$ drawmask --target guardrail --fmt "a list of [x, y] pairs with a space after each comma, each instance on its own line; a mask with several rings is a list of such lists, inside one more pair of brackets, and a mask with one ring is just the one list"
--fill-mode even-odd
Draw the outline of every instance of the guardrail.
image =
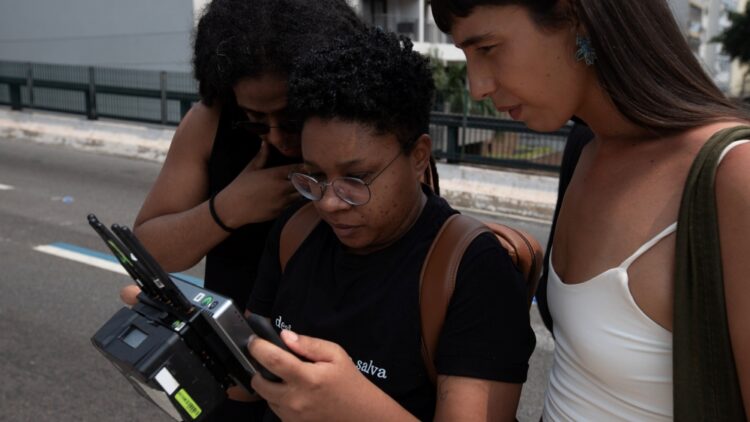
[[[78, 114], [93, 120], [103, 117], [169, 125], [177, 125], [182, 117], [199, 98], [196, 84], [189, 73], [137, 70], [0, 61], [0, 104], [9, 105], [14, 111], [26, 108]], [[467, 163], [491, 166], [556, 171], [559, 167], [565, 140], [571, 128], [566, 127], [554, 133], [544, 134], [531, 131], [523, 123], [495, 118], [433, 112], [430, 128], [435, 156], [453, 163]]]
[[553, 171], [559, 170], [565, 141], [571, 129], [569, 125], [553, 133], [541, 133], [530, 130], [521, 122], [488, 117], [468, 116], [432, 112], [430, 133], [433, 140], [433, 153], [438, 158], [444, 158], [450, 163], [468, 163], [492, 166]]

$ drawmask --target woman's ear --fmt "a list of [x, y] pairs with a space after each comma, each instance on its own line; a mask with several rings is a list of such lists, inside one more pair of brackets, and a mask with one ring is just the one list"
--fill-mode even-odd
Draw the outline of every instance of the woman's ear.
[[421, 177], [429, 166], [431, 153], [432, 153], [432, 140], [428, 134], [422, 134], [417, 140], [411, 153], [410, 156], [415, 173], [417, 177]]

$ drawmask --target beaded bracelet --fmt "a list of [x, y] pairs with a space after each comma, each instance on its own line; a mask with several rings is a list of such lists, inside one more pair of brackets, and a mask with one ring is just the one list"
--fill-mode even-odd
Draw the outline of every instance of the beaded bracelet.
[[217, 192], [210, 197], [209, 202], [209, 210], [212, 217], [215, 222], [220, 228], [229, 233], [233, 233], [237, 231], [237, 229], [230, 228], [222, 222], [217, 213], [215, 209], [214, 203]]

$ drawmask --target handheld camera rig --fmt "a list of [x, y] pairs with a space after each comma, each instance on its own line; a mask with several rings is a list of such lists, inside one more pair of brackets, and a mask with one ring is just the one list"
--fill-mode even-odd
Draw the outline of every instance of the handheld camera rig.
[[251, 378], [259, 370], [265, 378], [279, 380], [255, 361], [247, 351], [247, 342], [253, 332], [251, 324], [266, 323], [260, 316], [252, 315], [247, 321], [230, 299], [167, 274], [126, 226], [112, 225], [111, 231], [99, 221], [95, 215], [89, 214], [88, 222], [100, 236], [126, 271], [141, 289], [137, 304], [130, 308], [124, 307], [114, 314], [92, 337], [92, 343], [125, 377], [140, 394], [152, 402], [176, 420], [201, 421], [226, 399], [226, 388], [237, 384], [252, 393]]

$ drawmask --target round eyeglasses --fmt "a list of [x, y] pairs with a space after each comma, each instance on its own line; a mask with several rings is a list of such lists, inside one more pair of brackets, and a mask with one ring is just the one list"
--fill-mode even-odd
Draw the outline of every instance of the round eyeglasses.
[[371, 194], [370, 185], [401, 155], [401, 150], [389, 163], [367, 182], [355, 177], [339, 177], [327, 182], [321, 182], [309, 175], [295, 172], [290, 174], [289, 177], [293, 185], [301, 195], [310, 200], [315, 201], [322, 199], [328, 186], [332, 186], [336, 196], [348, 204], [354, 206], [359, 206], [367, 204], [371, 198]]

